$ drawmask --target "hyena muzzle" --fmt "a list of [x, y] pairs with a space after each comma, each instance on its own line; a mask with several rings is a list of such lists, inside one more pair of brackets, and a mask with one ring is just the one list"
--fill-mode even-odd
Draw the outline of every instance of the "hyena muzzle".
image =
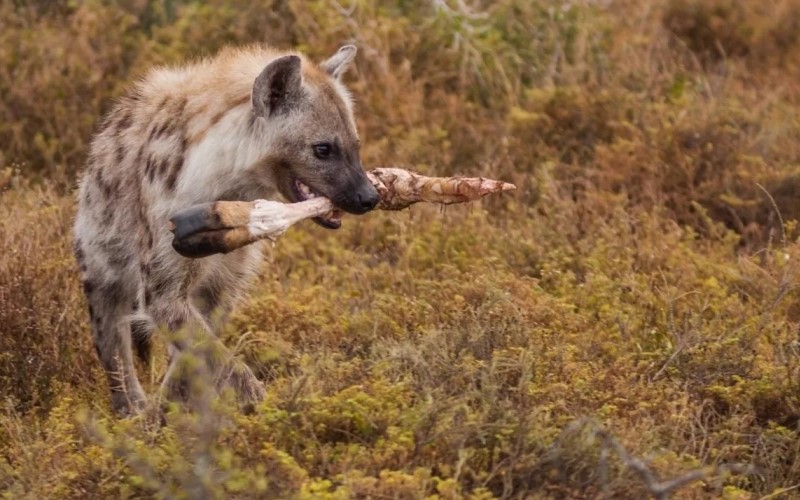
[[[378, 194], [365, 176], [359, 157], [359, 143], [350, 96], [339, 79], [355, 57], [355, 46], [345, 46], [318, 66], [300, 54], [279, 52], [268, 47], [226, 49], [213, 58], [187, 66], [154, 70], [116, 102], [93, 140], [87, 164], [80, 181], [74, 247], [89, 308], [94, 345], [109, 382], [114, 410], [122, 414], [140, 411], [147, 400], [134, 369], [133, 353], [148, 362], [151, 335], [157, 328], [188, 333], [188, 337], [173, 336], [170, 347], [170, 364], [163, 385], [169, 397], [180, 398], [182, 384], [173, 382], [176, 355], [203, 340], [214, 342], [214, 329], [242, 296], [261, 259], [261, 247], [257, 244], [226, 254], [195, 260], [183, 258], [172, 249], [168, 221], [172, 212], [199, 203], [220, 200], [280, 199], [293, 202], [321, 195], [330, 198], [338, 209], [315, 221], [334, 230], [341, 225], [341, 211], [360, 215], [376, 206]], [[250, 370], [222, 348], [224, 354], [204, 357], [218, 387], [232, 386], [243, 404], [262, 399], [265, 390]]]

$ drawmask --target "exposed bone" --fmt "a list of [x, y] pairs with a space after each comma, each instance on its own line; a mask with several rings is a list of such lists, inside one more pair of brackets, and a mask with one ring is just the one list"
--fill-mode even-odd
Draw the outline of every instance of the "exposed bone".
[[442, 204], [464, 203], [476, 200], [488, 194], [517, 189], [514, 185], [500, 181], [483, 178], [451, 177], [429, 177], [417, 174], [407, 170], [396, 168], [378, 168], [366, 173], [380, 194], [382, 200], [376, 208], [383, 210], [402, 210], [417, 202], [428, 202]]
[[[174, 234], [173, 247], [183, 256], [197, 258], [219, 253], [226, 253], [263, 239], [274, 240], [294, 224], [302, 220], [324, 215], [335, 208], [331, 201], [322, 196], [300, 202], [288, 204], [274, 201], [258, 200], [251, 202], [239, 202], [221, 201], [197, 205], [179, 212], [170, 220], [170, 229]], [[380, 168], [367, 172], [367, 176], [376, 188], [381, 198], [375, 209], [388, 210], [402, 210], [417, 202], [428, 202], [442, 204], [463, 203], [476, 200], [488, 194], [516, 189], [513, 184], [482, 178], [450, 177], [428, 177], [398, 168]]]

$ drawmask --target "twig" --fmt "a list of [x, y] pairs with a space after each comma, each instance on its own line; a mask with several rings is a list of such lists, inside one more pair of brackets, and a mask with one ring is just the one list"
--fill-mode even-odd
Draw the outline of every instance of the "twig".
[[778, 218], [780, 223], [781, 237], [782, 244], [785, 249], [787, 245], [787, 242], [784, 222], [780, 211], [772, 195], [761, 184], [757, 183], [755, 185], [763, 191], [769, 200]]
[[[607, 488], [608, 472], [608, 450], [613, 451], [619, 458], [625, 466], [636, 472], [651, 495], [657, 500], [665, 500], [677, 490], [693, 482], [728, 473], [739, 474], [753, 474], [757, 472], [757, 468], [749, 464], [735, 463], [701, 467], [687, 472], [674, 478], [662, 481], [657, 476], [651, 469], [644, 460], [633, 455], [614, 437], [599, 424], [588, 418], [584, 418], [574, 421], [568, 425], [562, 434], [574, 434], [582, 428], [589, 428], [590, 436], [602, 439], [602, 446], [600, 451], [599, 474], [603, 482], [602, 489], [605, 495], [609, 493]], [[553, 444], [556, 451], [561, 447], [560, 440]], [[800, 487], [800, 485], [795, 485], [792, 489]]]
[[784, 494], [795, 490], [800, 489], [800, 483], [777, 490], [767, 495], [760, 497], [759, 500], [766, 500], [776, 498]]

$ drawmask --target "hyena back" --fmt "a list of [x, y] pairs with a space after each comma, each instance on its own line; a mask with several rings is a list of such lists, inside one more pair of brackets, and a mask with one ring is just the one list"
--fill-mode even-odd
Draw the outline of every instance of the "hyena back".
[[[224, 316], [242, 295], [262, 258], [260, 244], [199, 260], [184, 259], [172, 249], [168, 221], [174, 211], [199, 203], [218, 200], [276, 199], [293, 202], [317, 195], [328, 196], [340, 210], [358, 214], [372, 209], [379, 197], [365, 175], [359, 159], [359, 142], [349, 95], [339, 79], [355, 57], [355, 46], [346, 46], [318, 66], [299, 54], [279, 52], [266, 46], [225, 50], [212, 59], [183, 67], [155, 69], [116, 103], [94, 138], [86, 168], [81, 177], [75, 226], [74, 250], [88, 303], [94, 346], [109, 380], [114, 410], [123, 414], [140, 411], [147, 400], [134, 370], [133, 352], [148, 360], [151, 333], [159, 326], [171, 331], [183, 330], [213, 339], [212, 311]], [[233, 385], [243, 403], [261, 399], [264, 388], [244, 364], [234, 369], [218, 362], [214, 369], [221, 384]], [[163, 385], [174, 392], [169, 380], [175, 355], [199, 337], [173, 342], [170, 349], [171, 362]], [[316, 221], [324, 227], [335, 228], [340, 224], [338, 211]]]

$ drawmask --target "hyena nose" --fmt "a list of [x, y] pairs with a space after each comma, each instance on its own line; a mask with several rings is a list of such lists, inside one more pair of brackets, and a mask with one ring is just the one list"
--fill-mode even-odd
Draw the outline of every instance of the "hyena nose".
[[358, 202], [361, 209], [365, 212], [372, 210], [380, 201], [380, 197], [376, 189], [370, 184], [367, 189], [362, 189], [357, 195]]

